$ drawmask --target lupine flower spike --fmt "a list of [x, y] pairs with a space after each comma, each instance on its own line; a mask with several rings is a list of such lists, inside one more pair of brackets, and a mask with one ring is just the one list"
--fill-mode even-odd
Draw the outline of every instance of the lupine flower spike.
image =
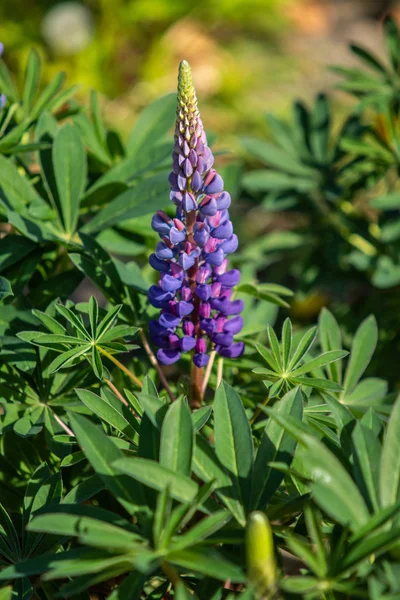
[[178, 361], [182, 352], [192, 352], [193, 363], [199, 369], [208, 364], [211, 350], [215, 350], [221, 357], [235, 358], [243, 354], [244, 344], [233, 339], [242, 328], [243, 320], [240, 314], [243, 309], [243, 300], [231, 300], [232, 288], [239, 282], [240, 274], [236, 269], [228, 270], [228, 256], [238, 248], [238, 238], [234, 233], [228, 210], [231, 203], [230, 195], [224, 189], [223, 180], [213, 167], [214, 157], [208, 145], [200, 115], [190, 67], [185, 60], [179, 66], [177, 114], [173, 155], [173, 169], [169, 178], [171, 188], [170, 199], [176, 206], [176, 215], [173, 219], [160, 210], [153, 216], [152, 227], [160, 236], [155, 253], [150, 256], [150, 265], [160, 273], [160, 281], [149, 288], [149, 301], [155, 307], [161, 309], [159, 319], [150, 322], [150, 333], [153, 343], [159, 347], [157, 356], [160, 363], [168, 365]]
[[[6, 103], [6, 98], [5, 94], [0, 92], [0, 109], [1, 111], [4, 107]], [[0, 43], [0, 57], [2, 56], [4, 49], [4, 45], [1, 41]]]

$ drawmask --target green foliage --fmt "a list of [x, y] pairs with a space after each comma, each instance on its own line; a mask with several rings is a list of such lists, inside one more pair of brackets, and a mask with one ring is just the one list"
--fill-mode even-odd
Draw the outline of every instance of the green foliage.
[[[318, 323], [307, 326], [296, 318], [296, 300], [286, 286], [263, 282], [268, 259], [267, 252], [279, 250], [281, 259], [304, 238], [267, 236], [246, 245], [238, 257], [245, 279], [234, 291], [246, 297], [243, 334], [247, 352], [238, 360], [219, 359], [202, 373], [205, 394], [200, 408], [192, 400], [192, 377], [187, 360], [162, 371], [147, 340], [148, 323], [154, 313], [145, 296], [151, 280], [146, 259], [155, 241], [148, 215], [166, 204], [168, 144], [164, 139], [173, 122], [171, 95], [152, 103], [140, 116], [126, 146], [102, 121], [96, 94], [92, 93], [89, 111], [60, 91], [61, 78], [42, 92], [39, 79], [40, 61], [34, 52], [29, 58], [21, 93], [13, 89], [3, 64], [0, 79], [9, 97], [4, 113], [6, 145], [0, 140], [0, 216], [4, 230], [0, 250], [0, 600], [67, 597], [126, 599], [270, 600], [300, 596], [306, 599], [393, 598], [399, 595], [400, 481], [400, 401], [386, 379], [387, 366], [380, 361], [381, 346], [392, 348], [398, 333], [398, 316], [376, 311], [378, 322], [368, 310], [355, 327], [339, 303], [320, 310]], [[349, 150], [350, 133], [368, 136], [365, 125], [353, 114], [336, 139], [326, 99], [320, 96], [311, 112], [298, 104], [293, 129], [274, 118], [269, 119], [277, 143], [246, 139], [245, 147], [268, 165], [267, 172], [246, 174], [247, 189], [269, 192], [264, 209], [323, 208], [310, 235], [316, 245], [306, 260], [298, 255], [296, 277], [303, 290], [320, 280], [331, 264], [316, 256], [328, 239], [334, 240], [332, 256], [337, 275], [354, 248], [371, 259], [362, 279], [376, 294], [380, 259], [397, 260], [394, 239], [375, 239], [361, 217], [349, 217], [342, 202], [352, 202], [355, 192], [369, 192], [380, 178], [386, 178], [395, 154], [387, 152], [378, 165], [372, 153], [364, 163]], [[374, 196], [374, 207], [391, 214], [399, 207], [396, 189]], [[392, 67], [398, 69], [398, 37], [391, 20], [386, 23]], [[373, 60], [358, 49], [360, 58]], [[337, 286], [347, 283], [338, 275]], [[386, 286], [388, 297], [396, 292]]]

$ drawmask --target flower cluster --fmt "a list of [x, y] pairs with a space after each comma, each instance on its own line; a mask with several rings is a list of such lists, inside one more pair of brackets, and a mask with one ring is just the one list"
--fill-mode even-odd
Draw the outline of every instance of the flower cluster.
[[155, 253], [150, 256], [150, 265], [160, 273], [159, 283], [149, 288], [149, 301], [155, 307], [161, 309], [159, 319], [150, 322], [150, 333], [153, 343], [159, 347], [157, 355], [161, 364], [171, 364], [179, 360], [182, 352], [193, 351], [193, 362], [199, 369], [209, 362], [209, 351], [214, 348], [222, 357], [237, 358], [243, 353], [244, 343], [233, 341], [233, 335], [239, 333], [244, 323], [240, 314], [243, 309], [243, 300], [232, 300], [232, 288], [239, 282], [240, 273], [237, 269], [228, 270], [227, 256], [238, 248], [238, 240], [233, 230], [228, 211], [231, 201], [230, 194], [223, 190], [223, 181], [213, 167], [214, 157], [208, 145], [199, 112], [189, 64], [185, 60], [179, 66], [177, 116], [173, 157], [173, 169], [169, 179], [171, 187], [170, 198], [176, 206], [176, 215], [173, 219], [160, 210], [152, 219], [152, 227], [160, 236]]
[[[4, 93], [0, 93], [0, 110], [1, 110], [5, 107], [6, 101], [6, 97]], [[1, 41], [0, 43], [0, 57], [2, 56], [4, 49], [4, 45]]]

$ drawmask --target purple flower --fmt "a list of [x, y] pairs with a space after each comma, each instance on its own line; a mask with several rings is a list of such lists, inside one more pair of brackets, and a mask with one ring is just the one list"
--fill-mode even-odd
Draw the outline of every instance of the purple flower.
[[234, 342], [233, 336], [241, 331], [243, 320], [239, 314], [243, 309], [243, 300], [232, 299], [232, 288], [240, 282], [240, 272], [236, 269], [228, 270], [227, 255], [233, 253], [238, 246], [238, 237], [234, 234], [228, 211], [232, 198], [224, 189], [224, 181], [213, 167], [214, 159], [203, 128], [189, 64], [184, 60], [179, 66], [177, 114], [172, 162], [172, 171], [169, 177], [171, 188], [170, 199], [177, 209], [174, 220], [160, 210], [152, 219], [152, 226], [161, 238], [149, 260], [152, 267], [160, 273], [159, 283], [149, 288], [149, 302], [161, 311], [158, 321], [151, 321], [149, 326], [151, 339], [158, 348], [157, 357], [162, 364], [172, 364], [180, 358], [182, 352], [192, 352], [193, 363], [200, 369], [208, 364], [210, 351], [214, 349], [223, 357], [235, 358], [243, 354], [244, 346], [242, 342]]

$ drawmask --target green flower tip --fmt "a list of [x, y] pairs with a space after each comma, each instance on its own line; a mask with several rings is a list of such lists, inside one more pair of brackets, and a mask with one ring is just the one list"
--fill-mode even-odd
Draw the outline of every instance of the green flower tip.
[[196, 100], [196, 94], [194, 85], [193, 81], [191, 68], [189, 64], [186, 60], [182, 60], [179, 66], [178, 77], [178, 99], [185, 104], [188, 103], [193, 104]]
[[266, 594], [275, 588], [277, 579], [277, 572], [272, 531], [269, 521], [266, 515], [258, 510], [250, 514], [248, 524], [246, 536], [247, 563], [249, 580], [254, 584], [257, 589]]

